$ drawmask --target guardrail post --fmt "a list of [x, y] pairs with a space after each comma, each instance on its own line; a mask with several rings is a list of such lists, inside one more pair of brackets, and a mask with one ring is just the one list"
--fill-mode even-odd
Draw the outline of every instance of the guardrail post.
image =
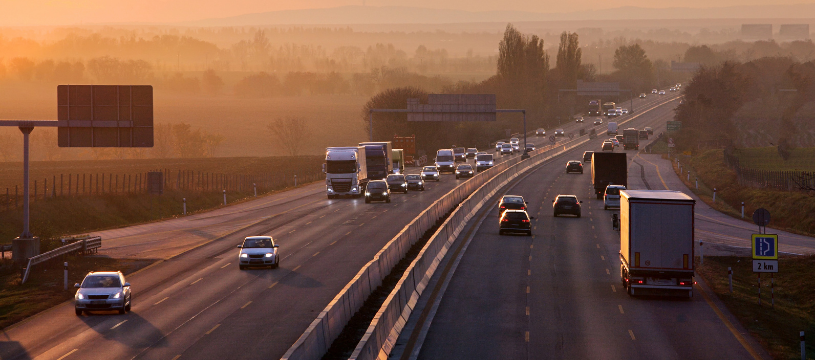
[[744, 218], [745, 216], [745, 202], [740, 203], [742, 204], [741, 209], [741, 218]]
[[68, 262], [64, 262], [64, 290], [68, 290]]
[[730, 295], [733, 291], [733, 287], [732, 284], [733, 284], [732, 280], [732, 276], [733, 272], [731, 268], [732, 267], [728, 267], [728, 281], [729, 291]]
[[227, 205], [226, 190], [223, 189], [223, 205]]
[[712, 197], [713, 202], [716, 201], [716, 188], [713, 188], [713, 199]]
[[293, 177], [294, 181], [294, 187], [297, 187], [297, 176], [295, 173]]
[[805, 337], [805, 333], [804, 331], [800, 331], [800, 344], [801, 360], [806, 360], [806, 356]]
[[698, 180], [696, 177], [696, 190], [699, 189]]
[[183, 215], [187, 215], [187, 205], [186, 198], [183, 198]]
[[256, 183], [253, 183], [254, 191], [254, 197], [258, 196], [257, 195], [257, 188]]
[[687, 171], [687, 181], [691, 180], [690, 179], [690, 171]]
[[703, 266], [703, 263], [705, 255], [703, 249], [703, 241], [701, 240], [699, 241], [700, 249], [700, 265]]

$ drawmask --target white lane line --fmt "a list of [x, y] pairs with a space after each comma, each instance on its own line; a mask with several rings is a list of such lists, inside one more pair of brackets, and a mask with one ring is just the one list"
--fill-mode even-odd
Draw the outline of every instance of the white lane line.
[[601, 259], [605, 261], [605, 259], [603, 255], [601, 255]]
[[74, 349], [59, 358], [56, 360], [61, 360], [67, 357], [77, 351], [78, 351], [78, 349]]
[[220, 324], [216, 324], [216, 325], [205, 333], [207, 335], [211, 334], [214, 331], [220, 326]]
[[115, 329], [123, 324], [129, 320], [124, 320], [111, 327], [110, 330], [111, 330]]
[[305, 223], [305, 225], [308, 225], [312, 223], [312, 221], [308, 221], [310, 222]]
[[295, 232], [296, 230], [295, 228], [293, 231], [292, 229], [289, 233], [289, 234]]
[[162, 299], [155, 303], [153, 304], [156, 305], [157, 305], [163, 302], [169, 298], [170, 297], [166, 297]]
[[609, 275], [610, 273], [609, 269], [607, 268], [605, 269], [607, 274]]
[[232, 263], [227, 263], [221, 267], [219, 268], [221, 269], [226, 267], [230, 265]]
[[193, 285], [202, 280], [204, 278], [200, 278], [190, 284], [191, 285]]
[[632, 330], [628, 330], [630, 336], [633, 341], [637, 339], [636, 338]]
[[611, 287], [613, 291], [613, 292], [617, 292], [615, 286], [613, 285], [611, 285]]
[[275, 282], [268, 287], [270, 289], [277, 285], [278, 283], [278, 281]]
[[240, 309], [243, 309], [248, 306], [252, 303], [252, 301], [248, 301], [247, 303], [243, 305]]
[[621, 314], [624, 314], [624, 311], [622, 305], [618, 305], [619, 310]]
[[300, 265], [297, 266], [293, 269], [291, 270], [294, 271], [298, 270], [301, 266], [302, 265]]
[[317, 256], [321, 251], [315, 253], [311, 256], [313, 257]]

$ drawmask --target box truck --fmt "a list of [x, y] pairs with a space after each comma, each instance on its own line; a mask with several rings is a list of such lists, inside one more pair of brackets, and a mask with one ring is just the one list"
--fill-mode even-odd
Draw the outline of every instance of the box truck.
[[624, 140], [622, 145], [624, 150], [634, 149], [635, 150], [639, 150], [639, 130], [632, 128], [628, 128], [623, 131], [623, 136]]
[[392, 153], [392, 142], [363, 142], [358, 145], [366, 147], [366, 157], [368, 176], [369, 180], [379, 180], [384, 179], [393, 172]]
[[630, 295], [671, 295], [692, 297], [694, 270], [694, 211], [695, 201], [683, 192], [664, 190], [625, 190], [620, 192], [620, 254], [622, 283]]
[[607, 185], [620, 185], [627, 186], [627, 171], [628, 167], [627, 158], [625, 153], [604, 152], [594, 152], [592, 156], [591, 165], [591, 170], [592, 184], [598, 199], [602, 199]]
[[391, 160], [393, 164], [393, 173], [402, 174], [404, 173], [405, 164], [404, 159], [405, 157], [403, 149], [392, 149], [392, 156]]
[[326, 188], [327, 198], [332, 199], [344, 195], [352, 195], [358, 197], [362, 195], [368, 181], [368, 174], [366, 156], [366, 148], [362, 146], [354, 147], [330, 147], [326, 148], [326, 161], [323, 165], [323, 170], [326, 174]]

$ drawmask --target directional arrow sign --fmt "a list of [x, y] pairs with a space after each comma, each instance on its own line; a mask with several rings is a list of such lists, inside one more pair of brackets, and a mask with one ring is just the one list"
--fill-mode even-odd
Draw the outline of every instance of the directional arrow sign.
[[752, 234], [752, 256], [754, 260], [778, 260], [778, 235], [774, 234]]

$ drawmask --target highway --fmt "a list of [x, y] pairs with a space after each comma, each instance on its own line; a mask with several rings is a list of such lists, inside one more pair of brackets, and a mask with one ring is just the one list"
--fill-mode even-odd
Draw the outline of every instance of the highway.
[[[134, 292], [132, 312], [124, 315], [102, 313], [76, 317], [69, 301], [4, 330], [0, 346], [0, 359], [264, 359], [279, 357], [288, 349], [315, 317], [373, 255], [421, 211], [460, 182], [447, 174], [440, 183], [427, 182], [426, 191], [395, 194], [393, 203], [365, 204], [363, 199], [327, 199], [321, 183], [189, 217], [102, 232], [105, 256], [163, 259], [157, 263], [129, 277]], [[271, 235], [281, 246], [282, 260], [280, 269], [237, 270], [235, 245], [249, 235]], [[636, 102], [636, 110], [651, 108], [668, 97]], [[575, 132], [592, 124], [569, 124], [564, 130]], [[540, 147], [548, 141], [532, 137], [529, 141]]]
[[[420, 300], [391, 357], [395, 359], [623, 359], [635, 358], [656, 359], [739, 359], [766, 358], [759, 346], [728, 317], [718, 316], [719, 306], [701, 290], [696, 291], [692, 299], [675, 299], [655, 297], [630, 297], [621, 285], [619, 274], [619, 233], [612, 229], [611, 216], [616, 210], [604, 210], [602, 200], [595, 199], [588, 170], [582, 175], [564, 173], [565, 161], [579, 159], [581, 151], [599, 149], [600, 142], [596, 141], [546, 163], [513, 184], [506, 193], [525, 196], [533, 222], [533, 236], [498, 235], [496, 203], [490, 202], [467, 227], [465, 250], [455, 258], [445, 258], [444, 262], [452, 261], [456, 264], [448, 274], [439, 274], [433, 279], [444, 285], [440, 291]], [[649, 164], [647, 155], [628, 151], [630, 166], [629, 187], [635, 189], [674, 181], [668, 177], [662, 180], [660, 171], [644, 171], [645, 184], [636, 163]], [[582, 202], [582, 218], [553, 217], [551, 200], [558, 194], [576, 194]], [[629, 125], [638, 128], [649, 126], [659, 129], [664, 121], [671, 119], [675, 104], [669, 104], [648, 113]], [[419, 309], [426, 309], [430, 313], [421, 316]], [[662, 159], [650, 158], [656, 163], [661, 164]]]

